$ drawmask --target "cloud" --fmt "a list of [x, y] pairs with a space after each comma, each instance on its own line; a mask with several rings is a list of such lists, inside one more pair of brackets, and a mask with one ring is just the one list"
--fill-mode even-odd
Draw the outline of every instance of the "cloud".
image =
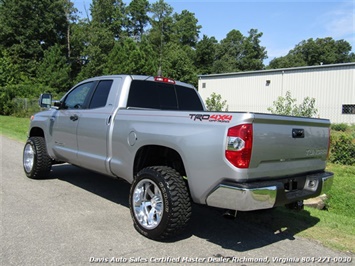
[[355, 4], [352, 2], [347, 2], [342, 4], [337, 8], [323, 15], [321, 19], [320, 23], [323, 23], [326, 33], [330, 36], [334, 38], [354, 38], [355, 32]]

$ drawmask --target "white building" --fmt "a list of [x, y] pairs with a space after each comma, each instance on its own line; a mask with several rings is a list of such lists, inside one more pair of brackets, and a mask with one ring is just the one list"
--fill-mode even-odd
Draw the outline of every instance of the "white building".
[[203, 75], [199, 76], [198, 89], [204, 101], [214, 92], [221, 95], [223, 100], [227, 100], [228, 111], [260, 112], [269, 113], [267, 107], [273, 107], [273, 101], [276, 101], [279, 96], [285, 96], [286, 92], [290, 90], [292, 98], [297, 98], [296, 104], [301, 104], [304, 98], [308, 96], [316, 99], [315, 106], [318, 110], [318, 117], [330, 119], [332, 123], [347, 123], [351, 124], [355, 123], [355, 63], [346, 63], [344, 64], [338, 64], [267, 70], [232, 73]]

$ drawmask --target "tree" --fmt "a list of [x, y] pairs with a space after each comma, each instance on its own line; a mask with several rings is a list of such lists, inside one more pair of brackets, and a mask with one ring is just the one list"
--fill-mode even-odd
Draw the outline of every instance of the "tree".
[[60, 46], [56, 44], [44, 52], [44, 57], [38, 68], [37, 73], [38, 79], [41, 83], [50, 87], [56, 90], [56, 92], [66, 92], [69, 88], [71, 84], [70, 81], [70, 65], [69, 65], [65, 55], [64, 56], [62, 52]]
[[202, 40], [197, 43], [196, 48], [196, 55], [195, 64], [198, 70], [199, 75], [200, 74], [208, 74], [212, 73], [212, 69], [215, 57], [216, 47], [218, 43], [214, 36], [210, 38], [208, 36], [204, 35], [203, 36]]
[[[206, 107], [208, 111], [223, 111], [223, 109], [224, 109], [227, 102], [226, 100], [222, 101], [222, 98], [220, 94], [217, 94], [213, 92], [210, 97], [206, 99]], [[228, 108], [227, 107], [224, 111], [227, 111]]]
[[239, 71], [238, 65], [237, 65], [242, 56], [242, 49], [244, 36], [242, 35], [240, 31], [232, 30], [227, 35], [225, 39], [221, 40], [220, 44], [217, 47], [216, 52], [216, 56], [214, 64], [212, 70], [214, 73], [233, 72]]
[[315, 107], [315, 98], [306, 97], [300, 105], [295, 104], [296, 100], [296, 99], [291, 97], [291, 92], [287, 90], [285, 97], [281, 96], [279, 96], [277, 100], [273, 102], [273, 107], [269, 107], [267, 110], [271, 112], [273, 114], [286, 115], [306, 117], [313, 117], [317, 114], [318, 110]]
[[67, 22], [66, 41], [67, 39], [67, 58], [70, 59], [71, 57], [71, 25], [75, 23], [79, 18], [77, 14], [78, 11], [74, 6], [73, 2], [70, 0], [61, 0], [63, 1], [64, 11], [66, 16]]
[[10, 56], [6, 50], [0, 50], [0, 88], [5, 87], [8, 85], [17, 83], [20, 75], [20, 72], [17, 65], [14, 65]]
[[228, 33], [225, 39], [223, 39], [217, 47], [216, 52], [216, 59], [213, 66], [212, 70], [214, 73], [233, 72], [253, 70], [260, 70], [264, 68], [263, 60], [267, 58], [267, 54], [264, 47], [260, 46], [260, 38], [262, 37], [262, 33], [258, 33], [257, 29], [250, 29], [248, 37], [243, 36], [241, 32], [237, 30], [233, 30]]
[[77, 32], [79, 41], [78, 44], [83, 46], [79, 59], [81, 63], [81, 70], [77, 77], [77, 81], [79, 81], [90, 77], [102, 75], [104, 73], [108, 59], [108, 56], [114, 46], [116, 41], [125, 38], [124, 33], [125, 9], [125, 5], [122, 0], [93, 0], [90, 8], [92, 16], [92, 20], [87, 22], [83, 21]]
[[107, 31], [111, 33], [113, 38], [117, 40], [122, 37], [123, 31], [124, 26], [125, 28], [125, 22], [126, 18], [125, 16], [125, 12], [126, 7], [122, 0], [93, 0], [90, 8], [92, 17], [91, 23], [93, 27], [105, 29]]
[[87, 78], [102, 75], [104, 72], [108, 58], [108, 55], [111, 51], [115, 44], [115, 42], [112, 36], [112, 32], [106, 28], [98, 27], [89, 24], [83, 27], [85, 38], [85, 44], [83, 50], [80, 55], [80, 59], [81, 69], [75, 81], [80, 81]]
[[173, 20], [171, 15], [173, 11], [173, 8], [163, 0], [159, 0], [158, 2], [152, 4], [150, 11], [152, 14], [150, 21], [152, 27], [149, 31], [149, 39], [158, 55], [162, 55], [164, 49], [164, 45], [169, 42], [171, 37]]
[[189, 56], [190, 51], [190, 47], [183, 47], [173, 42], [166, 45], [166, 49], [164, 51], [162, 63], [163, 69], [163, 75], [173, 78], [180, 81], [193, 84], [196, 86], [197, 80], [196, 78], [197, 76], [196, 68], [190, 55]]
[[305, 41], [305, 40], [296, 45], [294, 49], [290, 50], [288, 54], [284, 57], [276, 58], [270, 61], [269, 68], [283, 68], [290, 67], [307, 66], [311, 66], [325, 64], [333, 64], [342, 63], [355, 62], [355, 54], [351, 52], [352, 47], [347, 41], [341, 40], [336, 41], [332, 38], [328, 37], [326, 38], [319, 38], [315, 40], [312, 38]]
[[132, 0], [127, 8], [127, 12], [128, 18], [127, 27], [128, 35], [131, 36], [135, 36], [140, 37], [144, 34], [145, 30], [145, 28], [148, 24], [149, 22], [149, 18], [148, 13], [150, 9], [150, 6], [149, 1], [145, 0]]
[[106, 65], [105, 74], [129, 74], [152, 75], [156, 73], [157, 67], [156, 59], [155, 59], [152, 47], [145, 41], [139, 43], [135, 42], [132, 38], [125, 38], [123, 41], [117, 42], [109, 55], [107, 64]]
[[20, 66], [21, 72], [27, 73], [30, 77], [35, 75], [38, 62], [42, 60], [44, 51], [55, 44], [65, 45], [66, 39], [67, 21], [62, 0], [13, 0], [9, 1], [3, 0], [0, 6], [0, 43], [8, 52], [14, 63]]
[[173, 15], [174, 23], [172, 37], [173, 40], [178, 43], [182, 45], [186, 45], [192, 47], [196, 47], [201, 27], [200, 25], [197, 25], [198, 21], [195, 17], [195, 14], [190, 12], [186, 10], [183, 10], [180, 15], [176, 13]]
[[249, 36], [244, 39], [244, 44], [243, 42], [244, 50], [243, 55], [239, 63], [239, 67], [242, 71], [255, 70], [260, 70], [264, 68], [263, 60], [267, 58], [267, 53], [265, 47], [260, 46], [260, 38], [262, 37], [263, 33], [259, 33], [257, 29], [252, 29], [248, 32]]

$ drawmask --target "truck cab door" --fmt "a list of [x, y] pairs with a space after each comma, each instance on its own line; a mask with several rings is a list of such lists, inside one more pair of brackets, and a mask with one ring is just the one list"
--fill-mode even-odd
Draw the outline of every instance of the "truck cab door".
[[51, 119], [52, 145], [56, 158], [72, 164], [79, 165], [79, 162], [77, 154], [78, 149], [77, 134], [77, 129], [80, 119], [83, 115], [83, 113], [87, 107], [90, 95], [94, 86], [94, 82], [89, 82], [80, 84], [69, 92], [64, 99], [59, 109]]
[[77, 131], [78, 155], [79, 164], [88, 169], [94, 170], [94, 171], [110, 175], [111, 172], [109, 168], [107, 160], [108, 160], [109, 130], [112, 125], [113, 117], [112, 117], [114, 110], [117, 105], [117, 90], [120, 86], [121, 79], [117, 79], [111, 80], [110, 79], [104, 80], [100, 80], [96, 83], [87, 109], [82, 111], [83, 112], [79, 119]]

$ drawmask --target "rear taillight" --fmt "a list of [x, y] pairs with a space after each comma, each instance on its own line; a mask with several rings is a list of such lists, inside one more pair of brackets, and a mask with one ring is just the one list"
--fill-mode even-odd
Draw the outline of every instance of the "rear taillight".
[[253, 129], [252, 124], [242, 124], [244, 125], [239, 125], [228, 129], [227, 138], [227, 144], [225, 152], [225, 156], [230, 163], [239, 168], [248, 168], [250, 163], [252, 151], [253, 137]]

